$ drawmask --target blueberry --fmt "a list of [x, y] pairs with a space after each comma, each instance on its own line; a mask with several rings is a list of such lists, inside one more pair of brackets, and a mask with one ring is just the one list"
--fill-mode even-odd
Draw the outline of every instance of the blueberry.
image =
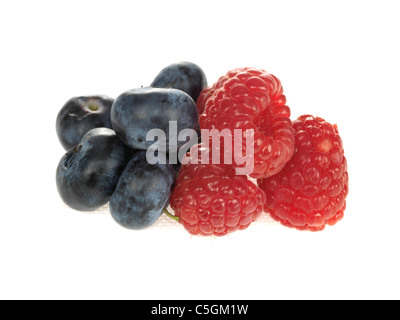
[[170, 164], [159, 164], [151, 165], [146, 161], [146, 151], [140, 151], [135, 154], [122, 173], [115, 191], [112, 196], [109, 205], [111, 214], [117, 223], [126, 228], [137, 230], [143, 229], [152, 225], [158, 220], [162, 213], [164, 207], [168, 205], [169, 199], [171, 195], [176, 176], [174, 169]]
[[171, 121], [176, 121], [176, 129], [178, 134], [184, 129], [188, 129], [199, 130], [199, 121], [197, 108], [195, 103], [191, 97], [183, 91], [175, 89], [151, 88], [145, 88], [133, 89], [122, 94], [115, 100], [111, 110], [111, 118], [112, 126], [119, 138], [125, 143], [132, 148], [146, 150], [155, 142], [146, 140], [147, 133], [152, 129], [161, 129], [165, 134], [166, 150], [176, 150], [184, 145], [187, 141], [178, 141], [174, 144], [169, 139], [169, 127]]
[[106, 128], [97, 128], [88, 132], [83, 138], [80, 144], [68, 151], [61, 159], [57, 168], [56, 177], [56, 181], [59, 194], [65, 203], [73, 209], [81, 211], [92, 211], [107, 203], [115, 189], [118, 182], [119, 177], [130, 158], [132, 150], [124, 145], [117, 137], [113, 130]]
[[113, 99], [105, 96], [82, 96], [80, 97], [75, 97], [66, 102], [58, 114], [56, 122], [56, 129], [58, 137], [65, 150], [69, 150], [78, 144], [81, 140], [85, 133], [94, 128], [102, 127], [111, 128], [110, 112], [113, 101]]
[[207, 85], [207, 80], [205, 74], [201, 68], [197, 65], [193, 63], [189, 62], [180, 62], [168, 66], [161, 71], [152, 82], [151, 87], [160, 88], [173, 88], [181, 90], [188, 94], [196, 101], [201, 92]]

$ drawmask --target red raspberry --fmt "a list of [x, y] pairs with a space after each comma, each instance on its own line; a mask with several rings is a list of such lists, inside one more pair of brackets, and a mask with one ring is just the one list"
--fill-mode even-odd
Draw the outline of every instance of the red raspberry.
[[[190, 234], [197, 235], [207, 236], [211, 235], [222, 236], [235, 231], [245, 229], [262, 214], [265, 201], [265, 193], [245, 176], [235, 176], [235, 172], [232, 166], [226, 165], [203, 164], [201, 156], [198, 164], [183, 164], [178, 176], [175, 188], [170, 200], [170, 205], [175, 212], [175, 216], [179, 217], [179, 221]], [[197, 148], [192, 148], [187, 159], [192, 159]]]
[[[198, 108], [200, 113], [200, 123], [201, 129], [228, 129], [232, 132], [236, 129], [254, 129], [254, 171], [250, 176], [254, 178], [261, 178], [271, 176], [279, 172], [294, 153], [294, 132], [290, 118], [290, 109], [286, 105], [286, 101], [280, 81], [274, 76], [263, 70], [248, 68], [240, 68], [228, 72], [226, 76], [221, 77], [213, 86], [205, 89], [201, 94], [199, 98]], [[245, 149], [245, 139], [243, 139], [242, 153]], [[234, 163], [237, 168], [241, 166]], [[201, 111], [205, 107], [204, 113]]]
[[258, 181], [259, 186], [265, 191], [267, 199], [266, 204], [272, 217], [284, 225], [302, 230], [320, 231], [324, 229], [326, 225], [334, 225], [343, 218], [348, 190], [348, 181], [347, 164], [343, 149], [343, 145], [336, 125], [332, 125], [321, 118], [305, 115], [298, 118], [293, 124], [296, 134], [296, 144], [294, 157], [288, 162], [281, 172], [270, 178], [262, 179]]

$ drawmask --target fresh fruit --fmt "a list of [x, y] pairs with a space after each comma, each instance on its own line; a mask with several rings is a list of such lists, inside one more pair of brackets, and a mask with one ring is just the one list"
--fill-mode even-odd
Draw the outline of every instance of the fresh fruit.
[[162, 70], [160, 72], [153, 81], [150, 86], [156, 88], [173, 88], [181, 90], [188, 94], [196, 101], [201, 92], [207, 85], [207, 80], [205, 74], [201, 68], [197, 65], [193, 63], [189, 62], [179, 62], [168, 66]]
[[175, 180], [176, 176], [174, 169], [170, 164], [161, 164], [151, 165], [146, 161], [146, 151], [139, 151], [134, 155], [132, 159], [126, 167], [121, 176], [115, 191], [112, 196], [109, 205], [111, 213], [116, 222], [125, 228], [138, 230], [146, 228], [152, 225], [158, 220], [169, 200]]
[[305, 115], [298, 118], [293, 125], [296, 132], [296, 148], [294, 156], [286, 165], [281, 172], [274, 176], [258, 181], [260, 188], [264, 190], [267, 198], [266, 204], [270, 215], [284, 225], [302, 230], [320, 231], [324, 229], [325, 225], [334, 225], [343, 218], [346, 205], [346, 198], [348, 194], [348, 179], [347, 164], [343, 149], [343, 145], [336, 125], [332, 125], [321, 118]]
[[[171, 206], [180, 222], [188, 232], [194, 235], [207, 236], [211, 235], [222, 236], [235, 231], [245, 229], [262, 214], [265, 197], [264, 192], [245, 176], [236, 176], [232, 166], [223, 164], [207, 164], [203, 159], [210, 159], [213, 151], [207, 150], [202, 158], [201, 153], [204, 149], [203, 145], [193, 146], [184, 161], [190, 161], [183, 164], [178, 176], [175, 188], [170, 201]], [[194, 157], [198, 157], [198, 164], [190, 163]]]
[[111, 128], [110, 111], [114, 100], [106, 96], [82, 96], [78, 97], [75, 97], [67, 101], [58, 114], [56, 122], [56, 129], [59, 140], [65, 150], [68, 150], [79, 144], [84, 135], [90, 130], [95, 128], [102, 127]]
[[[58, 165], [56, 178], [59, 194], [66, 204], [75, 210], [92, 211], [109, 202], [109, 209], [115, 221], [125, 228], [138, 230], [147, 228], [155, 223], [163, 212], [180, 223], [193, 235], [220, 236], [245, 229], [265, 211], [284, 225], [302, 230], [321, 231], [328, 225], [333, 225], [343, 218], [348, 194], [348, 181], [347, 164], [337, 126], [310, 115], [301, 116], [293, 124], [280, 80], [262, 69], [250, 68], [239, 68], [230, 71], [211, 86], [207, 86], [206, 76], [199, 66], [190, 62], [179, 62], [168, 66], [160, 71], [149, 87], [126, 91], [114, 100], [105, 96], [74, 97], [66, 103], [58, 114], [56, 125], [59, 140], [67, 152]], [[170, 203], [175, 217], [165, 209]], [[256, 185], [251, 178], [258, 179]]]
[[129, 160], [132, 150], [124, 145], [117, 137], [113, 130], [106, 128], [97, 128], [88, 132], [82, 139], [81, 143], [70, 150], [62, 157], [57, 168], [56, 177], [56, 181], [59, 194], [65, 203], [73, 209], [81, 211], [92, 211], [107, 203], [115, 189], [120, 175]]
[[[228, 72], [226, 76], [221, 77], [214, 86], [203, 91], [199, 99], [201, 104], [199, 108], [201, 113], [204, 103], [205, 107], [204, 113], [200, 117], [200, 129], [219, 129], [217, 130], [230, 129], [233, 133], [234, 129], [254, 129], [254, 170], [250, 177], [255, 178], [269, 177], [279, 172], [292, 156], [294, 151], [294, 132], [290, 118], [290, 110], [287, 104], [280, 81], [274, 76], [263, 70], [248, 68], [240, 68]], [[242, 153], [246, 153], [245, 140], [243, 139]], [[241, 167], [235, 161], [234, 166]]]
[[111, 114], [111, 118], [112, 126], [118, 136], [124, 143], [133, 148], [145, 150], [152, 145], [155, 141], [146, 141], [147, 132], [152, 129], [160, 129], [165, 133], [165, 137], [157, 142], [166, 144], [166, 150], [177, 150], [184, 145], [187, 141], [170, 141], [169, 137], [170, 133], [169, 128], [172, 121], [176, 121], [176, 130], [175, 137], [182, 129], [188, 129], [199, 130], [198, 114], [196, 105], [191, 97], [183, 91], [175, 89], [145, 88], [141, 88], [128, 91], [120, 95], [115, 101], [112, 107]]

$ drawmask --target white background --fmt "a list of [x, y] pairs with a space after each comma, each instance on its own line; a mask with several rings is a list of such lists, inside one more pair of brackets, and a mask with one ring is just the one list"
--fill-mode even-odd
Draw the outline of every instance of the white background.
[[[392, 299], [399, 299], [400, 273], [399, 241], [400, 213], [399, 135], [398, 131], [400, 72], [398, 1], [106, 1], [71, 1], [1, 1], [0, 6], [0, 41], [1, 141], [0, 278], [0, 298], [5, 299]], [[140, 232], [128, 231], [118, 226], [104, 208], [99, 213], [83, 214], [67, 208], [60, 200], [55, 187], [55, 168], [64, 152], [57, 139], [55, 129], [56, 115], [65, 101], [76, 95], [105, 94], [115, 97], [127, 89], [149, 84], [163, 67], [182, 60], [195, 62], [203, 68], [211, 84], [230, 69], [249, 66], [266, 69], [281, 79], [294, 118], [305, 113], [318, 115], [339, 126], [349, 164], [350, 190], [345, 219], [336, 226], [319, 233], [300, 232], [283, 227], [266, 216], [247, 230], [222, 238], [193, 238], [178, 225], [163, 219], [154, 228]]]

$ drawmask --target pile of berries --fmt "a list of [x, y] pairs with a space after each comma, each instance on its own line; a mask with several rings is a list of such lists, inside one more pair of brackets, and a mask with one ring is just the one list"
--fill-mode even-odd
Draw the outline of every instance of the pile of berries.
[[[67, 152], [59, 162], [56, 175], [58, 191], [64, 202], [75, 210], [92, 211], [108, 203], [112, 217], [123, 227], [139, 230], [153, 225], [163, 212], [180, 223], [193, 235], [220, 236], [245, 229], [265, 212], [283, 225], [301, 230], [320, 231], [327, 225], [334, 225], [343, 218], [348, 190], [347, 164], [337, 126], [313, 115], [304, 115], [292, 122], [281, 82], [278, 78], [261, 69], [241, 68], [230, 71], [211, 86], [207, 86], [206, 76], [199, 66], [188, 61], [167, 66], [157, 76], [149, 87], [133, 89], [118, 96], [115, 100], [104, 96], [74, 97], [66, 103], [58, 114], [56, 126], [58, 137]], [[165, 209], [170, 204], [174, 215]]]

